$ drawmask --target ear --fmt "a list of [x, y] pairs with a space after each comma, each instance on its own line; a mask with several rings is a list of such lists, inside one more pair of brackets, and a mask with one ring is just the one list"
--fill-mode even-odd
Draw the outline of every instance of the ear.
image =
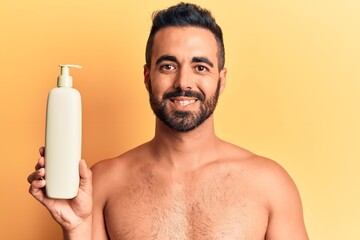
[[227, 70], [228, 69], [224, 68], [220, 71], [220, 92], [221, 94], [224, 90], [226, 85], [226, 80]]
[[144, 78], [144, 83], [146, 88], [149, 93], [150, 89], [150, 70], [146, 64], [143, 66], [144, 72], [143, 70]]

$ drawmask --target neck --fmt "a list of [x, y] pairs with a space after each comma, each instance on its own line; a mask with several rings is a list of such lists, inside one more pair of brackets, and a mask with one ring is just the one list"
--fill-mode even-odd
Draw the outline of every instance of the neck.
[[158, 119], [156, 119], [156, 125], [155, 136], [152, 141], [152, 147], [154, 154], [159, 161], [163, 161], [168, 163], [174, 168], [186, 171], [190, 171], [200, 167], [214, 160], [217, 156], [215, 153], [216, 147], [220, 141], [215, 135], [213, 118], [212, 116], [194, 130], [184, 133], [174, 131], [167, 126]]

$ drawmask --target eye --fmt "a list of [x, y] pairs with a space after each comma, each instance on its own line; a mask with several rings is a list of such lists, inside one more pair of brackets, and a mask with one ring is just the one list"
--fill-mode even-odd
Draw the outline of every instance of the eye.
[[160, 66], [160, 70], [167, 71], [175, 70], [176, 69], [174, 65], [170, 64], [164, 64]]
[[200, 66], [196, 66], [196, 71], [201, 72], [209, 71], [208, 70], [208, 68], [202, 65], [198, 65]]

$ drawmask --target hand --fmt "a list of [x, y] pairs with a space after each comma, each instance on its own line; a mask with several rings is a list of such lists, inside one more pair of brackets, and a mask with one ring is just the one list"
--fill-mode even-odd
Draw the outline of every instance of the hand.
[[35, 171], [29, 175], [27, 180], [30, 184], [29, 193], [36, 199], [47, 208], [53, 217], [61, 226], [64, 232], [70, 232], [75, 231], [82, 223], [89, 222], [92, 212], [92, 172], [87, 166], [84, 160], [81, 160], [79, 164], [80, 184], [78, 193], [76, 197], [68, 200], [60, 199], [51, 199], [46, 196], [45, 189], [46, 181], [44, 180], [45, 172], [45, 159], [44, 154], [45, 150], [42, 146], [39, 150], [40, 156], [35, 167]]

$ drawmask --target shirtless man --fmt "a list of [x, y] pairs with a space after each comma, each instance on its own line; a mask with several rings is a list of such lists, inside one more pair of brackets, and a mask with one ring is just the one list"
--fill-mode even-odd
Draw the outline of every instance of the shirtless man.
[[295, 185], [284, 169], [271, 160], [259, 156], [222, 140], [215, 136], [213, 114], [219, 95], [224, 91], [227, 71], [224, 67], [224, 50], [221, 30], [209, 12], [191, 4], [180, 4], [155, 14], [146, 50], [146, 63], [144, 67], [144, 82], [149, 93], [151, 106], [156, 116], [155, 136], [152, 140], [115, 158], [99, 162], [89, 170], [83, 160], [79, 164], [81, 181], [79, 192], [76, 198], [69, 200], [48, 199], [44, 193], [45, 179], [43, 147], [35, 172], [29, 176], [30, 193], [46, 207], [63, 229], [65, 239], [93, 239], [146, 240], [150, 239], [165, 240], [261, 240], [304, 240], [308, 239], [304, 224], [300, 198]]

